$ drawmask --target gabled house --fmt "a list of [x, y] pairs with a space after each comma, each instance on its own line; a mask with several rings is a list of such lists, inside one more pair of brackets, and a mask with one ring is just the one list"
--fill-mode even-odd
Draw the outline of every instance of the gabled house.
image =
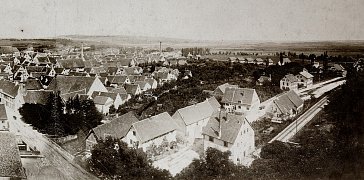
[[0, 104], [0, 131], [9, 131], [9, 123], [7, 114], [6, 109], [4, 104]]
[[93, 100], [95, 104], [95, 106], [98, 110], [100, 112], [104, 114], [108, 114], [109, 112], [110, 107], [112, 106], [114, 102], [112, 98], [105, 96], [101, 96], [97, 95], [99, 96], [94, 97]]
[[74, 58], [70, 59], [60, 60], [60, 63], [62, 67], [68, 70], [72, 70], [78, 72], [80, 72], [84, 70], [85, 66], [85, 64], [83, 60], [78, 58]]
[[254, 64], [255, 62], [253, 58], [249, 57], [247, 58], [246, 59], [246, 63], [250, 64]]
[[141, 91], [144, 92], [150, 90], [151, 88], [150, 84], [144, 81], [137, 81], [133, 84], [138, 84], [140, 88]]
[[221, 112], [216, 112], [209, 120], [206, 126], [202, 129], [203, 139], [203, 145], [205, 152], [209, 147], [217, 149], [224, 152], [229, 151], [231, 152], [230, 159], [236, 164], [242, 164], [245, 158], [248, 158], [255, 149], [255, 134], [253, 128], [244, 116], [232, 114]]
[[220, 105], [214, 97], [212, 97], [200, 103], [182, 108], [177, 110], [173, 115], [172, 117], [175, 121], [178, 126], [178, 131], [182, 133], [190, 143], [193, 143], [196, 138], [202, 138], [202, 129], [207, 123], [211, 116], [220, 109]]
[[332, 68], [331, 66], [330, 69], [331, 71], [335, 72], [339, 75], [343, 77], [346, 77], [347, 72], [343, 66], [339, 64], [333, 64]]
[[49, 90], [58, 91], [60, 92], [60, 96], [65, 100], [68, 100], [69, 97], [73, 97], [77, 94], [85, 94], [89, 96], [91, 96], [94, 91], [108, 92], [106, 88], [102, 83], [99, 78], [92, 77], [76, 76], [58, 76], [54, 78], [53, 78], [50, 83], [47, 89]]
[[115, 67], [108, 67], [107, 70], [108, 75], [122, 75], [123, 70], [121, 68]]
[[159, 114], [137, 122], [133, 123], [127, 134], [122, 140], [127, 143], [129, 147], [141, 148], [145, 151], [152, 145], [158, 146], [162, 144], [163, 141], [167, 141], [169, 143], [176, 140], [177, 128], [176, 124], [170, 115], [166, 112]]
[[311, 87], [313, 84], [313, 77], [315, 77], [311, 74], [305, 69], [304, 70], [297, 75], [296, 75], [298, 82], [299, 85], [303, 85], [305, 87]]
[[125, 84], [129, 84], [131, 83], [129, 77], [124, 75], [123, 76], [119, 75], [117, 76], [107, 76], [106, 84], [110, 84], [108, 85], [115, 87], [124, 86]]
[[137, 84], [125, 84], [124, 87], [128, 95], [129, 94], [133, 96], [135, 96], [141, 94], [142, 92], [139, 85]]
[[133, 123], [135, 123], [139, 121], [134, 115], [132, 112], [129, 112], [113, 119], [109, 122], [100, 125], [90, 130], [90, 131], [86, 138], [86, 151], [91, 151], [96, 143], [101, 140], [105, 140], [108, 137], [110, 137], [122, 140], [127, 134]]
[[223, 84], [219, 86], [214, 90], [213, 95], [216, 97], [223, 97], [225, 93], [226, 88], [238, 88], [238, 85], [231, 85], [228, 83], [224, 83], [226, 84]]
[[264, 60], [261, 58], [256, 58], [254, 62], [256, 63], [254, 64], [260, 65], [264, 65]]
[[24, 91], [22, 87], [15, 83], [5, 80], [0, 80], [0, 103], [4, 104], [9, 108], [13, 110], [18, 110], [22, 105], [24, 101], [23, 96]]
[[90, 96], [93, 98], [95, 98], [97, 96], [102, 96], [111, 98], [113, 100], [113, 104], [116, 109], [118, 109], [120, 105], [124, 104], [126, 102], [123, 102], [121, 97], [119, 93], [109, 92], [102, 92], [94, 91], [92, 95]]
[[146, 78], [144, 81], [148, 83], [151, 87], [151, 89], [156, 89], [158, 85], [157, 81], [153, 78]]
[[284, 76], [280, 81], [280, 89], [285, 90], [297, 90], [298, 88], [298, 81], [297, 77], [292, 74], [288, 74]]
[[291, 61], [289, 58], [283, 58], [282, 62], [280, 61], [278, 61], [278, 65], [281, 66], [292, 62]]
[[303, 109], [303, 106], [304, 102], [295, 91], [291, 90], [287, 92], [274, 99], [269, 108], [268, 106], [267, 114], [271, 116], [272, 117], [272, 121], [276, 122], [280, 122], [283, 120], [294, 117], [298, 113]]
[[270, 83], [271, 81], [271, 77], [265, 76], [260, 76], [260, 78], [256, 81], [256, 85], [260, 85], [261, 86], [265, 84], [263, 83]]
[[232, 88], [228, 87], [225, 91], [224, 95], [221, 102], [222, 102], [225, 110], [230, 113], [246, 114], [249, 113], [257, 113], [259, 109], [260, 103], [260, 101], [255, 89], [245, 88]]

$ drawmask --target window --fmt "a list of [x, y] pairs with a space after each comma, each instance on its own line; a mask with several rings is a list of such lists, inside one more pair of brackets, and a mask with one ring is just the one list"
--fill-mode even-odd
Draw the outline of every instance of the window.
[[133, 144], [133, 140], [131, 138], [130, 140], [130, 144]]
[[224, 141], [224, 146], [227, 147], [228, 147], [228, 142]]
[[136, 136], [136, 131], [133, 131], [133, 135]]
[[214, 138], [210, 136], [209, 137], [209, 141], [212, 142], [214, 141]]

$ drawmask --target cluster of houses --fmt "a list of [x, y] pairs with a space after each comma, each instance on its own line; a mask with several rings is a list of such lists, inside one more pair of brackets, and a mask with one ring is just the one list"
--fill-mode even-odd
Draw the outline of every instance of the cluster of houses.
[[[258, 113], [260, 106], [260, 101], [255, 89], [241, 88], [236, 85], [231, 85], [226, 83], [217, 87], [213, 92], [211, 97], [202, 102], [179, 109], [172, 115], [166, 112], [144, 119], [140, 120], [134, 116], [132, 112], [119, 116], [107, 122], [92, 129], [88, 135], [86, 141], [86, 151], [91, 151], [94, 145], [100, 140], [110, 136], [121, 140], [128, 144], [129, 147], [141, 148], [145, 151], [156, 146], [160, 146], [164, 142], [172, 143], [173, 142], [179, 142], [177, 138], [182, 138], [184, 142], [191, 146], [198, 144], [202, 144], [202, 148], [205, 152], [207, 148], [212, 147], [224, 151], [231, 151], [230, 159], [237, 164], [242, 164], [245, 159], [250, 157], [255, 148], [255, 134], [250, 122], [247, 118], [248, 115]], [[303, 104], [303, 100], [297, 95], [295, 91], [289, 91], [276, 98], [268, 108], [267, 114], [276, 121], [282, 121], [292, 117], [302, 110]], [[221, 103], [216, 100], [221, 98]]]
[[228, 61], [233, 62], [238, 62], [244, 64], [249, 64], [266, 65], [274, 65], [274, 63], [272, 59], [268, 58], [269, 59], [256, 58], [255, 59], [250, 57], [230, 57], [229, 56]]
[[303, 69], [300, 73], [296, 75], [290, 74], [285, 75], [280, 81], [280, 88], [283, 90], [298, 90], [299, 86], [307, 88], [308, 87], [312, 87], [313, 83], [313, 77], [315, 77], [311, 74], [305, 69]]
[[[221, 105], [214, 96], [202, 102], [179, 109], [172, 116], [166, 112], [141, 120], [139, 120], [130, 112], [92, 129], [87, 137], [86, 144], [86, 150], [90, 151], [97, 140], [103, 139], [109, 136], [120, 139], [125, 142], [131, 147], [141, 148], [145, 151], [154, 146], [160, 146], [163, 141], [170, 142], [178, 142], [177, 138], [181, 138], [189, 145], [194, 145], [197, 141], [203, 144], [203, 149], [205, 150], [210, 147], [216, 148], [222, 151], [230, 150], [232, 154], [230, 158], [234, 162], [238, 164], [251, 155], [255, 148], [254, 132], [250, 124], [242, 113], [237, 113], [243, 111], [248, 114], [249, 108], [245, 108], [234, 113], [226, 110], [227, 104]], [[244, 107], [252, 107], [249, 111], [254, 111], [255, 106], [259, 106], [259, 99], [254, 96], [255, 90], [250, 91], [244, 88], [235, 87], [248, 93], [244, 96], [242, 95], [234, 99]], [[228, 97], [231, 96], [229, 87], [225, 90], [224, 85], [217, 87], [216, 92], [220, 90], [220, 95]], [[238, 90], [240, 94], [242, 91]]]
[[[63, 56], [52, 52], [43, 53], [35, 52], [28, 49], [20, 52], [10, 48], [15, 51], [5, 52], [4, 50], [0, 57], [0, 101], [12, 109], [17, 110], [23, 103], [44, 103], [44, 97], [48, 97], [51, 92], [59, 91], [62, 98], [65, 101], [76, 96], [93, 99], [98, 110], [107, 115], [112, 104], [116, 109], [133, 97], [157, 88], [167, 82], [175, 80], [179, 77], [180, 72], [176, 69], [168, 67], [157, 67], [152, 71], [144, 72], [143, 68], [136, 65], [142, 63], [146, 63], [140, 57], [134, 54], [133, 58], [128, 58], [127, 55], [109, 53], [103, 56], [97, 56], [97, 54], [91, 54], [85, 55], [82, 47], [81, 52], [75, 53], [69, 53]], [[161, 61], [164, 57], [157, 56], [154, 60], [152, 55], [148, 57], [152, 61]]]

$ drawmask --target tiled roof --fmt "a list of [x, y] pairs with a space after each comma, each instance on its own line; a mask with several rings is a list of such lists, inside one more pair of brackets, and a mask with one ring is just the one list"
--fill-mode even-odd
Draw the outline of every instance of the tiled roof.
[[301, 75], [308, 79], [315, 77], [313, 75], [306, 71], [303, 71], [299, 73], [301, 74]]
[[93, 98], [94, 103], [96, 104], [105, 105], [108, 100], [112, 98], [105, 96], [97, 96]]
[[166, 112], [159, 114], [135, 123], [134, 122], [133, 126], [136, 130], [139, 138], [141, 142], [142, 143], [146, 142], [160, 136], [168, 133], [177, 129], [177, 126], [171, 116]]
[[244, 88], [228, 88], [230, 87], [226, 88], [224, 95], [222, 99], [222, 102], [227, 103], [234, 103], [250, 105], [252, 104], [253, 96], [255, 92], [255, 90], [254, 89]]
[[124, 114], [119, 117], [114, 119], [107, 123], [100, 125], [95, 128], [92, 129], [98, 139], [105, 139], [106, 136], [110, 136], [114, 138], [118, 138], [120, 139], [124, 137], [128, 132], [132, 124], [138, 122], [139, 120], [134, 116], [135, 115], [131, 112]]
[[125, 87], [126, 92], [129, 94], [135, 95], [138, 88], [139, 87], [140, 88], [138, 84], [125, 84], [124, 89]]
[[0, 150], [0, 177], [11, 177], [25, 179], [26, 175], [22, 166], [22, 164], [15, 135], [9, 132], [0, 132], [0, 145], [1, 143]]
[[297, 77], [292, 74], [287, 74], [287, 76], [286, 74], [284, 78], [288, 79], [288, 81], [292, 82], [296, 82], [299, 80], [296, 78]]
[[[245, 120], [245, 117], [241, 115], [237, 115], [228, 113], [220, 112], [216, 112], [209, 120], [206, 126], [202, 128], [203, 134], [231, 143], [234, 143], [243, 124]], [[221, 127], [221, 132], [220, 130]]]
[[147, 82], [151, 87], [153, 84], [154, 83], [156, 83], [156, 80], [152, 78], [147, 78], [143, 81]]
[[107, 92], [94, 91], [92, 95], [90, 96], [93, 98], [97, 96], [102, 96], [109, 97], [114, 100], [115, 100], [118, 94], [119, 93]]
[[143, 81], [147, 78], [145, 76], [139, 75], [130, 75], [128, 76], [130, 81], [132, 82], [139, 81]]
[[43, 87], [39, 80], [33, 79], [27, 79], [26, 83], [25, 84], [25, 89], [28, 90], [38, 90], [43, 89]]
[[107, 76], [108, 81], [112, 84], [117, 84], [121, 85], [119, 84], [124, 84], [128, 78], [128, 76], [126, 76], [122, 75], [124, 76], [118, 75], [116, 76]]
[[111, 87], [107, 87], [107, 90], [110, 92], [115, 93], [119, 93], [120, 95], [123, 94], [127, 94], [127, 93], [124, 87], [113, 88]]
[[20, 85], [15, 85], [15, 83], [5, 80], [0, 80], [0, 88], [2, 91], [3, 92], [13, 97], [14, 97], [18, 94], [19, 86]]
[[64, 94], [70, 93], [82, 90], [86, 92], [87, 93], [90, 89], [95, 79], [94, 77], [74, 76], [57, 76], [57, 78], [54, 78], [51, 82], [48, 87], [49, 90], [57, 90], [61, 92], [61, 95]]
[[212, 104], [211, 105], [209, 100], [202, 101], [204, 102], [182, 108], [176, 111], [175, 114], [177, 113], [182, 119], [185, 123], [187, 125], [189, 125], [200, 121], [207, 118], [211, 117], [211, 116], [214, 112], [218, 110], [218, 107], [214, 107], [216, 102], [212, 102], [214, 100], [211, 100]]
[[231, 85], [228, 83], [224, 83], [226, 84], [223, 84], [217, 87], [215, 91], [218, 90], [219, 90], [224, 94], [227, 87], [236, 88], [238, 88], [238, 85]]
[[62, 66], [64, 68], [68, 69], [77, 68], [81, 68], [85, 67], [84, 61], [81, 59], [67, 59], [65, 60], [60, 60], [59, 62]]
[[295, 93], [296, 92], [292, 90], [288, 92], [283, 94], [273, 101], [282, 112], [283, 113], [289, 113], [291, 109], [297, 110], [297, 108], [303, 105], [303, 100]]
[[25, 92], [27, 93], [26, 94], [23, 98], [25, 103], [34, 104], [41, 104], [45, 105], [47, 103], [48, 99], [53, 91], [47, 90], [29, 90]]
[[46, 68], [43, 66], [27, 66], [26, 69], [28, 73], [35, 72], [46, 72]]

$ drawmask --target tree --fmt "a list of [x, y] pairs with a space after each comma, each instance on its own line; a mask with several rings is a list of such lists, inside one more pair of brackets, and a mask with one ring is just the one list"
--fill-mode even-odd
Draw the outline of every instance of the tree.
[[101, 140], [94, 146], [89, 164], [91, 168], [97, 175], [101, 175], [111, 179], [170, 179], [171, 177], [168, 171], [154, 168], [151, 163], [152, 162], [147, 159], [147, 155], [140, 149], [129, 148], [126, 143], [119, 140], [113, 139], [111, 137], [107, 137], [105, 140]]
[[109, 113], [111, 114], [115, 114], [117, 110], [114, 105], [111, 105], [109, 109]]
[[316, 55], [314, 54], [310, 54], [308, 58], [311, 60], [311, 65], [313, 65], [316, 58]]

